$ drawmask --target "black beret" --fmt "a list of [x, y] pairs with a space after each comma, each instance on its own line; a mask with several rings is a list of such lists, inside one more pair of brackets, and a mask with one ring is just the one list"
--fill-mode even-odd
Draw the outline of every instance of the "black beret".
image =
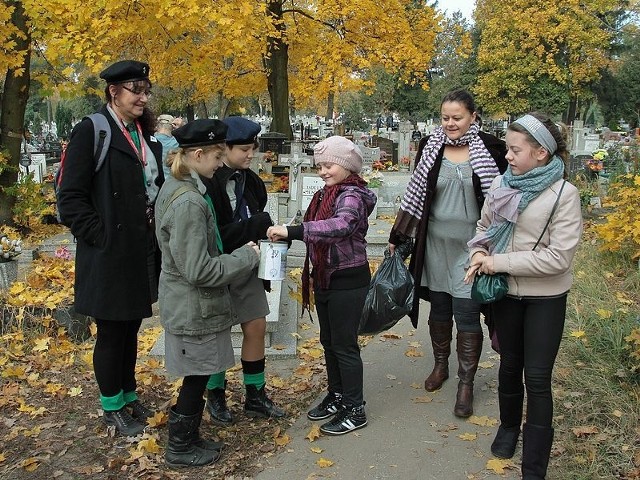
[[228, 127], [226, 141], [227, 144], [244, 145], [254, 144], [257, 140], [257, 136], [261, 130], [261, 126], [257, 123], [242, 117], [236, 116], [224, 118], [223, 122]]
[[225, 142], [227, 127], [222, 121], [215, 119], [198, 119], [188, 123], [183, 126], [173, 130], [172, 134], [177, 141], [180, 147], [186, 148], [191, 147], [211, 145]]
[[108, 84], [121, 83], [128, 81], [144, 80], [148, 80], [150, 68], [147, 63], [131, 60], [125, 60], [114, 63], [100, 73], [100, 78], [104, 79]]

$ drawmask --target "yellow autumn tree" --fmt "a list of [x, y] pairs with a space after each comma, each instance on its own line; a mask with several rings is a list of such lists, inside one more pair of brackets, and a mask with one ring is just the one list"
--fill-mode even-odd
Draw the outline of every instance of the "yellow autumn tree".
[[584, 93], [589, 83], [599, 78], [601, 71], [608, 63], [607, 53], [610, 43], [610, 34], [604, 21], [606, 13], [621, 6], [620, 0], [568, 0], [561, 2], [553, 0], [513, 0], [506, 2], [499, 0], [478, 0], [475, 13], [476, 24], [481, 34], [478, 50], [478, 77], [475, 92], [479, 102], [491, 113], [505, 113], [516, 114], [530, 109], [528, 97], [533, 85], [544, 77], [566, 89], [569, 95], [576, 96]]

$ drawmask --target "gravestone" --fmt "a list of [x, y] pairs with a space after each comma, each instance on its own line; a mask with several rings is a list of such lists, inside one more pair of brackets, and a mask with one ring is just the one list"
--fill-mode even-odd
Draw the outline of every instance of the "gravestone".
[[324, 186], [324, 181], [316, 174], [310, 174], [304, 173], [300, 175], [300, 189], [297, 200], [298, 208], [303, 214], [307, 209], [314, 194]]
[[363, 156], [363, 166], [370, 166], [376, 161], [380, 160], [380, 147], [374, 147], [360, 146]]
[[[378, 136], [376, 136], [371, 139], [373, 144], [380, 148], [381, 152], [381, 158], [384, 156], [388, 162], [390, 159], [393, 165], [398, 163], [398, 147], [397, 143], [394, 143], [393, 140]], [[382, 152], [387, 153], [383, 156]]]

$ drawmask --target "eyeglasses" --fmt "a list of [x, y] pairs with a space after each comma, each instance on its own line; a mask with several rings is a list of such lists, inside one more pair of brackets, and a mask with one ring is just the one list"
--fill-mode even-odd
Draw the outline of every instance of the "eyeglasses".
[[145, 95], [148, 99], [152, 94], [152, 90], [139, 87], [135, 88], [130, 88], [122, 84], [122, 88], [130, 92], [135, 95], [140, 96]]

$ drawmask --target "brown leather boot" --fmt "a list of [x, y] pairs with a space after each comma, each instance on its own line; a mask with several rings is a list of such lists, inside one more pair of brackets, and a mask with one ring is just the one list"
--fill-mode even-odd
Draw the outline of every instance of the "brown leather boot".
[[459, 366], [458, 370], [459, 382], [454, 413], [457, 417], [466, 418], [473, 414], [473, 391], [474, 379], [482, 349], [483, 337], [483, 333], [463, 332], [458, 332], [457, 337], [457, 350]]
[[451, 350], [452, 331], [453, 321], [443, 322], [436, 322], [429, 320], [429, 328], [434, 356], [434, 369], [425, 381], [425, 389], [430, 392], [440, 389], [443, 383], [449, 376], [448, 360]]

